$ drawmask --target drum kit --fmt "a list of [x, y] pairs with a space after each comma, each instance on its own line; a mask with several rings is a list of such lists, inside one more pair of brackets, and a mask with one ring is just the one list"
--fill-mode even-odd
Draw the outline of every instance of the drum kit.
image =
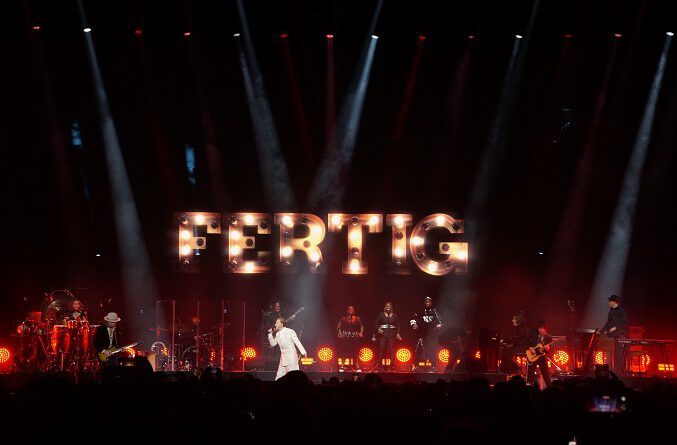
[[93, 346], [93, 336], [98, 325], [92, 325], [87, 320], [85, 311], [81, 302], [68, 290], [47, 292], [40, 311], [33, 311], [29, 313], [27, 318], [18, 326], [15, 335], [19, 337], [19, 349], [15, 362], [19, 370], [30, 372], [78, 371], [96, 370], [99, 366]]
[[159, 337], [161, 332], [166, 333], [170, 338], [173, 330], [175, 336], [174, 355], [164, 345], [159, 339], [154, 345], [161, 344], [164, 348], [165, 356], [161, 353], [162, 349], [157, 351], [153, 348], [156, 363], [158, 363], [158, 370], [171, 370], [172, 357], [175, 363], [174, 370], [179, 371], [191, 371], [209, 366], [218, 367], [218, 353], [220, 345], [219, 325], [212, 327], [208, 332], [197, 334], [197, 324], [194, 319], [192, 324], [184, 324], [177, 322], [170, 326], [153, 329]]

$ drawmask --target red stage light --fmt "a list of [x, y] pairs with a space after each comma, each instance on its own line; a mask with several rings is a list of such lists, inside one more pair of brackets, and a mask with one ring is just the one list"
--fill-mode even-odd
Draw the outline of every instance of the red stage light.
[[40, 30], [40, 26], [38, 25], [36, 25], [32, 27], [32, 29], [37, 31]]
[[407, 363], [411, 361], [412, 357], [412, 353], [409, 349], [402, 347], [404, 348], [399, 348], [396, 352], [396, 358], [398, 362], [403, 363]]
[[438, 357], [439, 361], [446, 364], [449, 362], [450, 356], [451, 355], [449, 350], [445, 348], [442, 348], [438, 353]]
[[473, 35], [468, 35], [468, 36], [467, 38], [471, 40], [475, 39], [475, 36]]
[[182, 34], [186, 37], [190, 37], [191, 36], [191, 32], [185, 32]]
[[11, 356], [10, 350], [8, 348], [2, 347], [0, 349], [0, 364], [2, 364], [6, 363], [10, 360]]
[[569, 356], [567, 352], [563, 350], [557, 350], [553, 355], [553, 360], [556, 364], [561, 366], [566, 365], [569, 361]]
[[598, 351], [595, 355], [595, 364], [602, 365], [606, 363], [607, 362], [607, 358], [606, 354], [602, 351]]
[[573, 37], [573, 35], [569, 33], [568, 33], [564, 35], [564, 38], [567, 39], [572, 39]]
[[479, 350], [477, 350], [475, 354], [475, 358], [478, 359], [482, 358], [481, 357], [481, 354]]
[[241, 356], [245, 361], [248, 360], [255, 359], [257, 356], [256, 350], [252, 347], [245, 347], [239, 352], [241, 352]]
[[318, 350], [318, 356], [319, 360], [326, 363], [327, 362], [331, 361], [334, 355], [333, 350], [329, 347], [323, 347]]
[[374, 353], [372, 349], [367, 347], [362, 347], [359, 351], [359, 360], [364, 363], [370, 362], [374, 357]]
[[288, 36], [288, 34], [286, 33], [282, 33], [281, 35], [280, 33], [280, 38], [282, 39], [286, 39]]
[[621, 38], [622, 36], [623, 35], [619, 33], [615, 33], [614, 36], [616, 38]]
[[143, 33], [142, 29], [137, 28], [137, 29], [134, 30], [134, 34], [137, 36], [141, 36]]
[[419, 35], [418, 38], [419, 41], [425, 41], [427, 37], [424, 35]]
[[332, 34], [328, 34], [327, 33], [326, 38], [330, 40], [334, 38], [334, 35]]

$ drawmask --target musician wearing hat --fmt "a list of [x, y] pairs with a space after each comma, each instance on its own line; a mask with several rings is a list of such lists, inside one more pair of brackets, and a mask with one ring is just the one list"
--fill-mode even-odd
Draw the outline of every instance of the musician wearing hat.
[[432, 298], [427, 295], [424, 300], [424, 307], [417, 311], [410, 321], [410, 325], [417, 335], [418, 339], [416, 347], [416, 366], [422, 365], [431, 371], [435, 370], [434, 364], [437, 352], [436, 348], [439, 331], [442, 326], [442, 322], [436, 309], [434, 308]]
[[94, 339], [94, 343], [97, 353], [102, 353], [106, 356], [106, 351], [119, 347], [120, 344], [119, 339], [119, 330], [117, 329], [117, 325], [122, 319], [114, 312], [110, 312], [104, 317], [103, 322], [95, 331]]
[[[621, 306], [621, 298], [617, 295], [612, 295], [608, 298], [609, 311], [606, 324], [601, 328], [600, 332], [614, 338], [615, 340], [627, 337], [629, 324], [628, 316], [626, 310]], [[623, 346], [616, 341], [614, 347], [614, 360], [613, 367], [616, 372], [622, 371], [625, 367], [624, 359]]]

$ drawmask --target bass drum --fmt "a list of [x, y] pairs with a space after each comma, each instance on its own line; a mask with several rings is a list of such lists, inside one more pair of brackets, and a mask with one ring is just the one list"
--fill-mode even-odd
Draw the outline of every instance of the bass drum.
[[178, 364], [178, 370], [190, 371], [199, 367], [201, 368], [207, 366], [216, 366], [216, 353], [215, 349], [204, 346], [200, 347], [199, 363], [196, 363], [196, 346], [191, 346], [184, 350], [180, 357]]
[[181, 355], [180, 359], [178, 363], [178, 370], [186, 371], [190, 371], [195, 369], [196, 365], [196, 346], [192, 346], [185, 349]]

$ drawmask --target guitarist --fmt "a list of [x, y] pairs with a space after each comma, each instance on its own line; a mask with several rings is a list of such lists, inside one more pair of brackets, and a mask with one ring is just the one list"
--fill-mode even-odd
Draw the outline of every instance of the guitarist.
[[551, 386], [551, 380], [546, 355], [550, 350], [550, 345], [552, 342], [552, 337], [548, 332], [548, 328], [545, 321], [540, 321], [537, 325], [537, 329], [533, 329], [529, 334], [528, 338], [529, 350], [532, 354], [538, 354], [539, 356], [535, 361], [527, 364], [527, 383], [536, 384], [536, 367], [538, 366], [545, 383], [546, 387]]
[[[105, 351], [119, 347], [120, 343], [119, 338], [119, 330], [116, 325], [122, 320], [115, 312], [110, 312], [105, 316], [101, 325], [96, 328], [93, 342], [96, 349], [97, 353], [106, 353]], [[111, 363], [109, 361], [105, 363]]]

